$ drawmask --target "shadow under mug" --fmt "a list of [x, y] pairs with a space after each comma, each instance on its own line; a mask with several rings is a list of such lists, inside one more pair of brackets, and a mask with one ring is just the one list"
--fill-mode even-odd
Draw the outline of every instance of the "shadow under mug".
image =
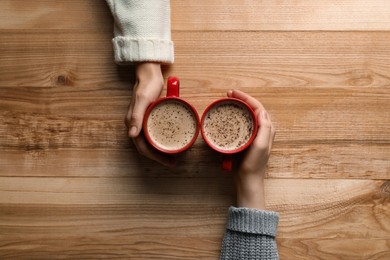
[[[232, 171], [232, 155], [241, 152], [251, 145], [257, 134], [258, 122], [254, 111], [248, 104], [241, 100], [233, 98], [223, 98], [215, 101], [208, 106], [204, 112], [201, 121], [195, 108], [185, 100], [179, 97], [179, 93], [180, 83], [178, 77], [169, 77], [167, 84], [167, 93], [166, 97], [160, 98], [150, 105], [146, 111], [143, 123], [143, 129], [145, 137], [150, 144], [156, 149], [164, 153], [171, 154], [177, 154], [183, 152], [191, 147], [194, 143], [199, 135], [199, 130], [202, 134], [203, 138], [207, 145], [216, 151], [224, 155], [224, 159], [222, 165], [222, 169], [225, 171]], [[196, 130], [194, 135], [190, 142], [182, 148], [174, 150], [165, 149], [152, 140], [151, 136], [149, 134], [147, 122], [152, 111], [156, 106], [164, 102], [173, 102], [171, 101], [179, 102], [189, 109], [193, 113], [195, 120]], [[235, 103], [245, 108], [249, 113], [253, 122], [253, 127], [251, 135], [248, 141], [243, 145], [236, 149], [221, 149], [212, 144], [205, 134], [204, 127], [203, 129], [205, 117], [212, 108], [224, 103]]]

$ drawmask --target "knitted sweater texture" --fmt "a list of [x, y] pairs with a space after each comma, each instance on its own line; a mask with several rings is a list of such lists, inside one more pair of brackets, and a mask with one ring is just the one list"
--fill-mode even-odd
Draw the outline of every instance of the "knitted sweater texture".
[[106, 0], [114, 19], [114, 32], [113, 45], [116, 63], [122, 64], [147, 61], [165, 63], [173, 63], [174, 59], [174, 47], [171, 39], [170, 16], [170, 4], [169, 0]]
[[243, 208], [229, 207], [227, 227], [223, 240], [220, 259], [223, 260], [253, 260], [251, 259], [271, 260], [278, 259], [278, 255], [277, 246], [275, 238], [277, 232], [278, 220], [278, 216], [277, 212], [259, 210], [247, 208]]
[[[115, 57], [115, 61], [119, 64], [150, 61], [164, 63], [173, 63], [174, 59], [174, 46], [171, 40], [170, 17], [170, 4], [169, 0], [106, 0], [114, 18], [114, 33], [113, 44]], [[225, 260], [252, 260], [256, 259], [265, 260], [278, 259], [277, 245], [275, 239], [278, 222], [278, 214], [274, 212], [243, 208], [230, 207], [228, 213], [228, 218], [226, 230], [222, 244], [220, 259]]]

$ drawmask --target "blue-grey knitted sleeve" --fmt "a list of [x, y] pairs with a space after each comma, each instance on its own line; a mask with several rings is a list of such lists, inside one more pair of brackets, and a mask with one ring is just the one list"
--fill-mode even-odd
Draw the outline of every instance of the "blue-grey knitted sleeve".
[[278, 259], [278, 255], [277, 246], [275, 238], [277, 232], [278, 220], [279, 218], [277, 212], [259, 210], [247, 208], [243, 208], [229, 207], [227, 228], [223, 240], [220, 259], [223, 260], [231, 259], [238, 260], [246, 260], [259, 259], [263, 260], [274, 259]]

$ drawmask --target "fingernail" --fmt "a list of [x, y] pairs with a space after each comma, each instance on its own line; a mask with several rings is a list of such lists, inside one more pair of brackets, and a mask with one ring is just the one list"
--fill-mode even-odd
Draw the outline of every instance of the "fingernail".
[[264, 119], [268, 119], [268, 114], [264, 109], [262, 112], [262, 116]]
[[233, 92], [234, 91], [230, 90], [228, 92], [228, 96], [232, 96]]
[[135, 137], [137, 132], [137, 127], [136, 126], [132, 126], [129, 132], [129, 133], [131, 137]]

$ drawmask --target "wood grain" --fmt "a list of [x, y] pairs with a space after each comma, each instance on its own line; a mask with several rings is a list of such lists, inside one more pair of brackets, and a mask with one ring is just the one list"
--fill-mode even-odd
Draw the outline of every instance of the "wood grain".
[[[305, 240], [299, 239], [279, 239], [280, 243], [286, 250], [279, 251], [281, 259], [305, 259], [309, 260], [316, 259], [316, 260], [323, 259], [348, 260], [364, 260], [368, 259], [375, 260], [385, 260], [390, 257], [390, 253], [388, 250], [389, 246], [389, 239], [369, 239], [371, 240], [363, 239], [343, 239], [334, 238], [330, 239], [320, 239], [316, 240], [310, 239]], [[355, 249], [359, 247], [359, 251]]]
[[[363, 92], [351, 92], [334, 89], [330, 95], [329, 90], [304, 91], [297, 89], [293, 91], [285, 91], [281, 94], [275, 95], [272, 90], [268, 91], [264, 89], [259, 93], [255, 91], [252, 95], [260, 97], [264, 95], [263, 103], [269, 107], [278, 131], [273, 155], [276, 159], [270, 162], [269, 175], [273, 177], [314, 178], [340, 178], [352, 177], [381, 179], [389, 177], [390, 171], [388, 146], [390, 142], [388, 132], [390, 122], [388, 114], [382, 112], [390, 109], [387, 96], [383, 96], [383, 102], [375, 95], [366, 96], [363, 101], [352, 96]], [[33, 162], [39, 166], [42, 162], [60, 159], [54, 154], [61, 154], [63, 161], [74, 157], [71, 152], [53, 153], [53, 149], [77, 149], [79, 154], [83, 153], [82, 149], [119, 149], [123, 152], [108, 154], [104, 152], [92, 151], [96, 156], [95, 163], [100, 160], [109, 161], [114, 160], [118, 162], [117, 169], [138, 163], [138, 155], [132, 152], [122, 151], [133, 147], [127, 139], [125, 127], [122, 120], [128, 100], [126, 90], [103, 90], [63, 91], [59, 88], [29, 90], [29, 96], [24, 96], [25, 89], [6, 89], [0, 92], [3, 102], [1, 106], [6, 112], [0, 113], [0, 135], [3, 140], [0, 144], [2, 157], [0, 163], [8, 166], [15, 165], [22, 169], [18, 158], [27, 152], [31, 154], [40, 154]], [[214, 157], [208, 157], [209, 151], [201, 152], [205, 147], [200, 137], [199, 144], [189, 151], [189, 159], [193, 155], [203, 159], [205, 168]], [[200, 102], [190, 98], [200, 112], [208, 102]], [[34, 171], [17, 171], [22, 175], [34, 175]], [[14, 170], [6, 171], [2, 170], [0, 175], [14, 174]], [[35, 174], [51, 174], [51, 170], [42, 172], [38, 170]], [[8, 153], [19, 149], [23, 149], [19, 152]], [[93, 167], [97, 169], [98, 162]], [[106, 171], [104, 166], [100, 171]], [[80, 166], [84, 163], [79, 160]], [[103, 106], [105, 113], [101, 112]], [[306, 97], [302, 102], [302, 96]]]
[[[190, 256], [191, 252], [201, 258], [211, 257], [218, 253], [222, 231], [226, 218], [226, 209], [232, 202], [234, 195], [230, 178], [197, 179], [176, 177], [168, 179], [144, 178], [32, 178], [2, 177], [0, 183], [0, 214], [2, 235], [7, 236], [7, 240], [0, 244], [0, 252], [12, 257], [22, 256], [30, 253], [37, 256], [54, 254], [60, 249], [63, 256], [86, 257], [92, 252], [108, 257], [112, 251], [124, 247], [115, 254], [122, 257], [138, 255], [147, 258], [154, 255], [172, 259]], [[364, 251], [367, 257], [388, 255], [386, 248], [390, 230], [389, 192], [380, 188], [387, 184], [380, 181], [358, 180], [275, 180], [269, 179], [267, 183], [266, 195], [269, 208], [280, 212], [281, 218], [279, 236], [281, 240], [281, 255], [296, 247], [295, 256], [305, 256], [305, 247], [314, 245], [319, 257], [339, 253], [340, 247], [336, 242], [344, 238], [342, 255], [351, 258], [356, 255], [354, 248], [344, 240], [361, 241], [368, 239], [372, 241], [378, 241], [379, 245]], [[39, 242], [31, 241], [36, 237], [43, 237]], [[12, 248], [23, 248], [16, 253]], [[67, 247], [62, 247], [65, 237]], [[280, 187], [284, 189], [284, 193], [279, 193]], [[176, 223], [179, 218], [182, 224]], [[80, 238], [84, 243], [79, 245]]]
[[373, 1], [355, 0], [345, 0], [341, 1], [333, 0], [322, 1], [318, 0], [279, 1], [265, 0], [267, 1], [247, 0], [245, 2], [238, 0], [219, 0], [201, 1], [193, 0], [187, 1], [173, 0], [172, 11], [173, 29], [178, 30], [236, 30], [240, 31], [255, 30], [269, 30], [273, 31], [278, 30], [283, 31], [306, 30], [388, 30], [390, 25], [386, 22], [390, 19], [390, 8], [386, 0]]
[[[220, 164], [222, 157], [210, 150], [200, 138], [188, 152], [178, 157], [178, 168], [167, 169], [140, 156], [127, 136], [123, 121], [134, 83], [134, 66], [117, 67], [114, 63], [111, 43], [113, 22], [105, 1], [87, 0], [32, 1], [20, 0], [0, 0], [0, 259], [49, 259], [66, 258], [89, 259], [217, 259], [225, 226], [227, 208], [234, 203], [233, 177], [220, 175]], [[374, 1], [352, 0], [338, 1], [172, 0], [172, 35], [175, 45], [175, 65], [163, 67], [164, 76], [177, 75], [181, 78], [181, 95], [196, 107], [200, 114], [211, 101], [224, 96], [228, 89], [239, 88], [260, 99], [269, 112], [277, 129], [277, 134], [268, 168], [266, 184], [267, 208], [279, 212], [280, 218], [277, 241], [281, 259], [390, 259], [390, 252], [390, 53], [390, 3], [385, 0]]]
[[[390, 18], [390, 8], [386, 0], [367, 1], [361, 0], [347, 0], [339, 1], [335, 0], [321, 1], [300, 0], [296, 1], [267, 1], [247, 0], [244, 3], [240, 0], [210, 0], [206, 1], [190, 0], [183, 1], [179, 0], [171, 0], [172, 12], [172, 29], [182, 31], [235, 30], [239, 31], [268, 30], [274, 31], [313, 30], [352, 30], [356, 31], [369, 30], [388, 30], [390, 26], [388, 22]], [[36, 0], [30, 3], [23, 0], [14, 0], [10, 1], [2, 0], [0, 6], [2, 13], [3, 21], [0, 25], [0, 29], [68, 29], [75, 30], [86, 29], [111, 31], [112, 23], [104, 1], [88, 0], [81, 1], [77, 0]]]
[[[60, 176], [79, 177], [121, 177], [126, 176], [137, 177], [146, 175], [160, 177], [184, 176], [189, 177], [213, 177], [218, 174], [222, 158], [213, 152], [200, 140], [184, 155], [178, 157], [178, 167], [172, 170], [160, 167], [147, 159], [139, 156], [133, 148], [131, 143], [123, 138], [123, 144], [116, 143], [121, 146], [127, 145], [128, 149], [114, 148], [109, 149], [103, 148], [47, 148], [46, 140], [41, 140], [40, 144], [31, 143], [22, 150], [15, 148], [2, 148], [0, 159], [0, 176], [53, 177]], [[318, 179], [349, 178], [374, 179], [389, 179], [389, 150], [386, 145], [350, 144], [341, 143], [337, 145], [333, 144], [296, 144], [290, 146], [281, 142], [276, 142], [270, 160], [268, 170], [268, 176], [274, 178], [314, 178]], [[198, 158], [198, 161], [189, 161], [189, 158]], [[114, 141], [119, 143], [122, 137]], [[83, 143], [88, 143], [85, 137]]]
[[76, 0], [60, 0], [56, 1], [46, 0], [29, 1], [21, 0], [2, 0], [0, 3], [0, 8], [2, 15], [2, 22], [0, 25], [0, 29], [66, 29], [74, 31], [81, 30], [102, 30], [108, 32], [112, 32], [113, 20], [105, 1], [87, 0], [82, 1]]
[[[187, 99], [202, 113], [207, 104], [231, 88], [240, 88], [261, 100], [271, 112], [278, 130], [275, 148], [275, 163], [278, 167], [271, 165], [269, 175], [273, 177], [370, 178], [378, 179], [389, 178], [390, 173], [388, 144], [390, 119], [389, 114], [384, 112], [390, 110], [388, 60], [390, 34], [383, 32], [360, 33], [318, 32], [212, 33], [190, 33], [181, 32], [174, 35], [177, 49], [176, 65], [166, 73], [181, 75], [182, 83], [182, 96]], [[30, 34], [31, 41], [25, 44], [21, 39], [25, 34], [6, 32], [1, 34], [4, 41], [2, 56], [4, 61], [1, 80], [4, 87], [0, 89], [1, 107], [10, 112], [3, 113], [1, 129], [5, 140], [0, 145], [7, 149], [34, 150], [68, 148], [95, 148], [125, 149], [129, 148], [122, 119], [130, 96], [131, 77], [121, 79], [112, 63], [112, 53], [107, 47], [108, 38], [96, 33], [91, 34], [42, 32], [48, 38]], [[249, 42], [248, 46], [232, 58], [232, 53], [239, 43], [243, 46]], [[20, 50], [33, 48], [15, 59], [8, 58]], [[132, 165], [138, 162], [138, 157], [129, 162], [123, 156], [122, 165]], [[225, 48], [218, 50], [219, 38], [226, 38]], [[367, 41], [375, 42], [375, 49], [367, 48]], [[41, 161], [48, 159], [41, 150]], [[199, 155], [199, 148], [190, 154]], [[28, 175], [33, 173], [24, 171], [19, 174]], [[86, 44], [93, 38], [94, 45]], [[107, 63], [98, 62], [104, 57]], [[187, 60], [191, 60], [191, 66], [187, 66]], [[13, 172], [1, 173], [9, 176]], [[51, 47], [46, 46], [49, 38]], [[195, 166], [197, 172], [203, 169]], [[75, 51], [81, 46], [82, 52]], [[55, 50], [56, 56], [49, 55]], [[228, 41], [229, 37], [238, 41]], [[262, 37], [253, 38], [255, 34]], [[138, 156], [134, 154], [127, 158]], [[35, 88], [26, 92], [31, 87]]]
[[[166, 70], [166, 75], [173, 74], [180, 75], [183, 82], [183, 90], [191, 89], [195, 94], [198, 88], [204, 89], [204, 95], [210, 91], [238, 87], [242, 88], [257, 87], [291, 87], [308, 88], [317, 87], [330, 88], [334, 87], [341, 88], [368, 87], [388, 90], [390, 83], [389, 63], [390, 57], [390, 33], [386, 32], [175, 32], [173, 36], [176, 48], [175, 65]], [[129, 67], [117, 68], [112, 61], [111, 35], [94, 32], [69, 32], [61, 30], [52, 30], [48, 32], [35, 30], [33, 34], [30, 30], [0, 30], [0, 55], [2, 62], [0, 66], [0, 86], [5, 87], [23, 86], [46, 87], [64, 86], [77, 87], [129, 87], [131, 70]], [[27, 36], [30, 41], [24, 41]], [[223, 41], [223, 48], [219, 47]]]

